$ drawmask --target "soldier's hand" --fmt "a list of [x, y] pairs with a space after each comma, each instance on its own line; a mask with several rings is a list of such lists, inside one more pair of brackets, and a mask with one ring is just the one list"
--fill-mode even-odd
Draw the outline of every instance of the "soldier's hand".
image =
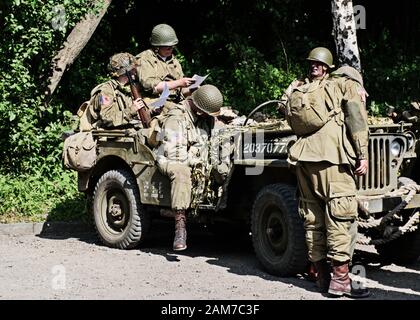
[[151, 110], [151, 116], [153, 117], [158, 115], [162, 112], [163, 108], [163, 106], [160, 107], [156, 108], [155, 108]]
[[368, 160], [366, 159], [358, 159], [356, 163], [355, 175], [360, 176], [365, 175], [368, 169]]
[[195, 79], [186, 77], [179, 79], [178, 82], [179, 85], [177, 86], [184, 88], [189, 86], [193, 84], [194, 82], [195, 84]]
[[133, 101], [133, 103], [132, 108], [136, 111], [140, 110], [141, 108], [145, 107], [145, 105], [142, 99], [139, 98]]

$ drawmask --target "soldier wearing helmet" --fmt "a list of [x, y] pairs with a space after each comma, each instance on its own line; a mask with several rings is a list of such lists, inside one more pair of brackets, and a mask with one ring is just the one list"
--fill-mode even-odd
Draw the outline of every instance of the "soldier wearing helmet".
[[[349, 263], [352, 259], [357, 233], [357, 208], [355, 175], [365, 175], [368, 168], [368, 130], [365, 107], [365, 94], [356, 70], [350, 67], [340, 68], [337, 74], [330, 75], [330, 70], [334, 67], [332, 54], [327, 48], [319, 47], [311, 50], [307, 58], [309, 65], [309, 74], [305, 79], [293, 81], [284, 95], [286, 119], [298, 138], [294, 145], [290, 148], [288, 162], [295, 167], [299, 191], [299, 213], [304, 221], [309, 259], [314, 265], [317, 272], [317, 284], [321, 291], [336, 296], [365, 297], [369, 295], [368, 290], [354, 288], [349, 277]], [[330, 272], [330, 265], [332, 269], [332, 278]]]
[[196, 90], [192, 95], [182, 102], [168, 110], [168, 112], [159, 116], [159, 126], [154, 128], [159, 135], [159, 140], [155, 149], [158, 165], [161, 172], [169, 177], [171, 182], [171, 214], [166, 213], [167, 216], [171, 216], [175, 218], [175, 235], [173, 245], [174, 251], [184, 250], [187, 248], [186, 241], [187, 234], [186, 229], [186, 210], [190, 208], [191, 200], [192, 181], [191, 178], [192, 167], [209, 161], [208, 146], [208, 140], [214, 125], [214, 119], [220, 112], [223, 102], [223, 97], [220, 91], [214, 85], [204, 85]]
[[137, 73], [135, 57], [128, 53], [118, 53], [111, 57], [108, 64], [108, 69], [111, 79], [95, 87], [91, 92], [91, 98], [89, 102], [86, 116], [90, 124], [94, 128], [121, 128], [126, 126], [132, 122], [138, 122], [137, 110], [144, 106], [143, 102], [139, 99], [133, 101], [131, 97], [131, 93], [129, 85], [129, 81], [126, 74], [128, 72], [131, 77], [136, 77]]
[[152, 30], [150, 38], [151, 49], [145, 50], [136, 56], [138, 66], [138, 72], [141, 85], [144, 91], [142, 94], [147, 104], [157, 99], [164, 89], [165, 83], [170, 91], [170, 95], [168, 101], [175, 103], [180, 102], [184, 96], [188, 96], [190, 93], [187, 87], [194, 83], [194, 79], [185, 77], [181, 66], [173, 52], [175, 47], [178, 43], [178, 39], [174, 29], [170, 25], [164, 24], [158, 24]]

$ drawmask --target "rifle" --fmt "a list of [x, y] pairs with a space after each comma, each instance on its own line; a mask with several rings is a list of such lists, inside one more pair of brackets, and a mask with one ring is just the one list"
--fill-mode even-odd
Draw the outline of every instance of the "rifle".
[[[138, 115], [144, 127], [145, 128], [149, 128], [151, 118], [149, 110], [144, 106], [138, 110]], [[133, 80], [131, 75], [129, 71], [127, 69], [126, 71], [126, 75], [129, 81], [131, 91], [133, 100], [142, 99], [142, 98], [138, 89], [138, 88]]]

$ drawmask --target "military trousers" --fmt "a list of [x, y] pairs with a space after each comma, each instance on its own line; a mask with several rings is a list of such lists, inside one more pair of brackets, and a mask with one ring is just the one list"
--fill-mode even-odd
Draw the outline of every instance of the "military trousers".
[[326, 161], [320, 162], [298, 162], [296, 168], [296, 174], [298, 179], [299, 193], [299, 213], [303, 219], [308, 249], [309, 260], [315, 262], [328, 258], [336, 261], [345, 262], [351, 260], [356, 242], [357, 230], [357, 213], [356, 186], [353, 174], [349, 165], [338, 165], [332, 164]]
[[180, 163], [168, 163], [160, 168], [163, 173], [169, 177], [171, 185], [171, 208], [174, 210], [185, 210], [190, 207], [191, 199], [192, 182], [191, 177], [191, 169], [188, 165]]

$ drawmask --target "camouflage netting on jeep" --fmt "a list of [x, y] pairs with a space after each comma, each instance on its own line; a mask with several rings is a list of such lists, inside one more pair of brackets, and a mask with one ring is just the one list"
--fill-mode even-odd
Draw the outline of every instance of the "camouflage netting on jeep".
[[393, 120], [391, 118], [387, 117], [386, 117], [368, 116], [368, 125], [379, 125], [390, 124], [394, 124]]
[[222, 194], [224, 185], [216, 180], [214, 173], [218, 171], [217, 164], [221, 164], [221, 156], [229, 169], [233, 166], [233, 160], [235, 153], [235, 142], [243, 132], [248, 132], [256, 130], [262, 130], [269, 131], [273, 130], [280, 131], [287, 131], [292, 130], [285, 120], [273, 119], [266, 118], [263, 122], [253, 122], [246, 126], [238, 124], [226, 124], [222, 127], [214, 131], [209, 141], [209, 155], [210, 159], [206, 163], [197, 165], [192, 168], [192, 181], [193, 185], [191, 206], [193, 215], [197, 212], [198, 206], [203, 203], [216, 206]]

